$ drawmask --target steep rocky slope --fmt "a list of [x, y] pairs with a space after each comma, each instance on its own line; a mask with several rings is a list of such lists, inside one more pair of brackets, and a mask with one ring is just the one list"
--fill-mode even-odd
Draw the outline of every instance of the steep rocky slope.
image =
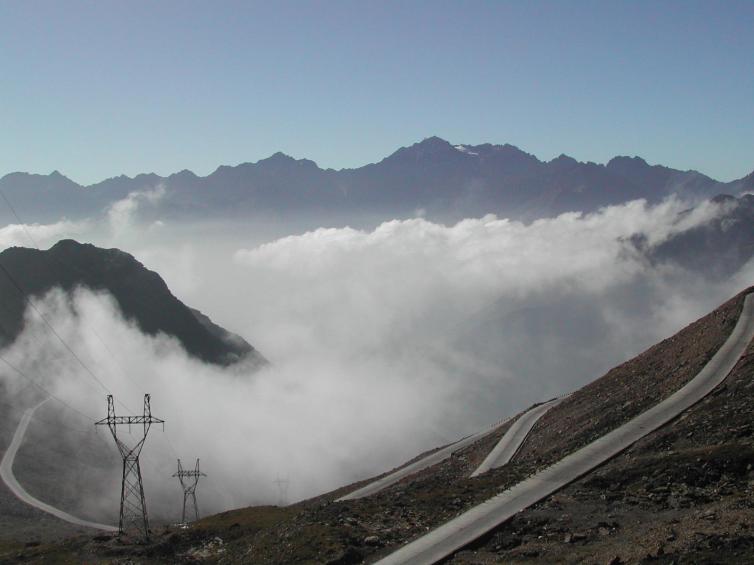
[[670, 425], [642, 440], [617, 458], [543, 502], [525, 511], [471, 548], [457, 555], [451, 562], [460, 564], [509, 562], [524, 563], [564, 562], [573, 563], [750, 563], [754, 560], [754, 427], [751, 408], [754, 402], [754, 347], [753, 343], [724, 384]]

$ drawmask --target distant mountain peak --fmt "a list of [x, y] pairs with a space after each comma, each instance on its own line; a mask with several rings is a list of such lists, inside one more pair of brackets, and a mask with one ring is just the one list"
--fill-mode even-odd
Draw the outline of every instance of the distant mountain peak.
[[75, 254], [78, 259], [88, 259], [93, 256], [98, 257], [108, 257], [112, 260], [113, 257], [117, 257], [139, 266], [144, 267], [131, 254], [116, 248], [100, 248], [90, 243], [83, 243], [70, 238], [60, 240], [48, 249], [47, 253], [56, 254]]
[[611, 165], [624, 164], [631, 163], [629, 164], [648, 166], [648, 163], [642, 158], [638, 156], [628, 157], [630, 156], [615, 156], [607, 163], [607, 167], [610, 167]]
[[430, 136], [407, 147], [403, 147], [398, 150], [398, 152], [405, 150], [416, 151], [425, 151], [448, 150], [454, 149], [451, 143], [437, 136]]
[[23, 179], [27, 180], [40, 179], [56, 181], [63, 181], [70, 184], [76, 184], [71, 180], [62, 174], [57, 169], [46, 175], [26, 172], [12, 172], [3, 176], [0, 180]]
[[73, 239], [62, 239], [55, 243], [48, 251], [72, 250], [88, 248], [93, 249], [96, 247], [92, 244], [88, 243], [81, 243]]
[[259, 161], [254, 165], [264, 167], [268, 166], [279, 167], [289, 167], [291, 166], [313, 168], [318, 168], [318, 165], [314, 161], [307, 159], [298, 159], [279, 151], [269, 157]]
[[170, 174], [170, 178], [177, 179], [193, 179], [198, 177], [194, 172], [188, 169], [184, 169], [180, 171], [171, 175]]
[[428, 158], [432, 160], [437, 160], [447, 156], [457, 156], [462, 153], [449, 142], [437, 136], [431, 136], [411, 145], [407, 147], [402, 147], [382, 161], [392, 161], [396, 159], [406, 159], [420, 161]]
[[578, 161], [572, 157], [565, 154], [560, 154], [559, 156], [553, 159], [549, 162], [550, 164], [563, 165], [574, 165], [578, 164]]
[[277, 151], [269, 157], [261, 160], [257, 163], [266, 162], [292, 162], [296, 160], [293, 157], [284, 153], [280, 151]]
[[443, 147], [452, 145], [448, 141], [443, 139], [438, 136], [430, 136], [426, 138], [419, 142], [414, 145], [429, 146], [443, 146]]

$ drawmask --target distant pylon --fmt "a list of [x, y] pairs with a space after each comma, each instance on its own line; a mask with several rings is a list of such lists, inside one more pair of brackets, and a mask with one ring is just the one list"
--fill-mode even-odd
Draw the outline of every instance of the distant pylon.
[[[106, 418], [95, 423], [95, 425], [107, 425], [110, 430], [121, 455], [123, 462], [119, 525], [119, 534], [137, 532], [143, 536], [145, 540], [149, 540], [149, 524], [140, 468], [139, 456], [152, 423], [164, 423], [164, 421], [151, 415], [150, 394], [145, 394], [143, 416], [115, 416], [113, 395], [107, 395], [108, 409], [108, 414]], [[143, 436], [132, 448], [125, 444], [117, 435], [117, 425], [135, 425], [143, 424]]]
[[278, 488], [278, 506], [283, 506], [287, 505], [287, 494], [290, 481], [286, 478], [287, 479], [282, 479], [278, 476], [273, 482], [277, 484]]
[[196, 465], [194, 470], [184, 470], [178, 458], [178, 471], [171, 476], [178, 477], [184, 492], [183, 501], [182, 517], [181, 521], [182, 525], [187, 523], [187, 502], [193, 506], [194, 520], [198, 520], [199, 516], [198, 507], [195, 493], [200, 476], [208, 476], [200, 471], [200, 466], [199, 459], [196, 460]]

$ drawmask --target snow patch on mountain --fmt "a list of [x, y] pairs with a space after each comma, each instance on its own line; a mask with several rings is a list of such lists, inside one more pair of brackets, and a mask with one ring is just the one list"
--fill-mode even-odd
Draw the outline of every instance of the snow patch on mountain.
[[462, 145], [455, 145], [454, 148], [460, 152], [465, 154], [477, 156], [478, 152], [471, 151], [471, 150], [468, 146]]

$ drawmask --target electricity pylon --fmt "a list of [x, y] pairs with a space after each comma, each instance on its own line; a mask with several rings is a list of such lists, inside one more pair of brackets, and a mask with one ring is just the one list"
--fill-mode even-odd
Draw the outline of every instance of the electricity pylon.
[[287, 505], [287, 495], [289, 484], [289, 479], [282, 479], [278, 476], [273, 482], [277, 484], [278, 488], [278, 506], [282, 507]]
[[[143, 416], [115, 416], [113, 395], [107, 395], [108, 409], [107, 417], [95, 423], [95, 425], [107, 425], [110, 430], [121, 455], [123, 462], [119, 525], [119, 535], [127, 534], [135, 531], [148, 541], [149, 537], [149, 524], [140, 468], [139, 457], [151, 425], [155, 423], [160, 423], [164, 425], [164, 421], [151, 415], [150, 394], [145, 394]], [[130, 426], [140, 424], [144, 427], [141, 439], [131, 448], [119, 438], [117, 432], [117, 425], [128, 425], [130, 430]]]
[[199, 459], [196, 460], [196, 465], [194, 470], [184, 470], [178, 458], [178, 471], [171, 476], [178, 477], [184, 492], [183, 501], [182, 517], [181, 524], [187, 524], [187, 501], [193, 506], [194, 519], [198, 521], [199, 515], [197, 502], [195, 494], [199, 478], [206, 475], [200, 471]]

